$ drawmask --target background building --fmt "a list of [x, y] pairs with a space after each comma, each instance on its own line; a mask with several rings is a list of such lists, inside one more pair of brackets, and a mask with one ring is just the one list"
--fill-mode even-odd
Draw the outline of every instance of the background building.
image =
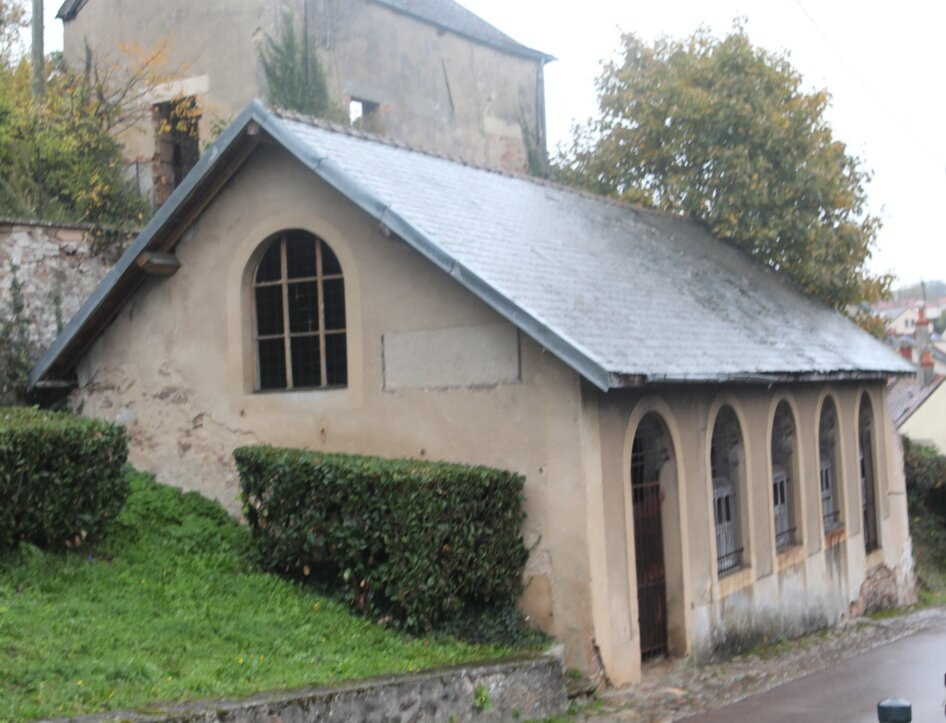
[[[508, 171], [523, 171], [528, 167], [530, 153], [543, 160], [546, 146], [543, 67], [552, 57], [522, 45], [451, 0], [168, 0], [159, 4], [128, 0], [66, 0], [58, 13], [64, 24], [64, 56], [71, 67], [82, 67], [89, 48], [95, 61], [120, 78], [157, 49], [162, 49], [161, 68], [169, 75], [142, 101], [152, 107], [154, 115], [121, 135], [141, 190], [161, 203], [196, 162], [201, 147], [212, 138], [213, 128], [229, 121], [254, 97], [268, 97], [265, 79], [258, 47], [276, 33], [285, 14], [293, 18], [297, 33], [315, 45], [333, 99], [355, 119], [388, 137], [470, 163]], [[164, 122], [173, 103], [191, 98], [200, 120], [185, 134]]]

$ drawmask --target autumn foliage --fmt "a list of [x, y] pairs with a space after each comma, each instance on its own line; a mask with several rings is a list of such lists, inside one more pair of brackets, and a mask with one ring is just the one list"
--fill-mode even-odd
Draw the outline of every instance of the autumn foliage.
[[831, 97], [826, 91], [804, 92], [800, 75], [785, 57], [753, 46], [744, 30], [738, 26], [722, 40], [700, 31], [685, 40], [663, 39], [649, 46], [631, 33], [623, 37], [623, 58], [606, 65], [598, 82], [600, 114], [586, 126], [577, 129], [573, 145], [561, 161], [566, 179], [594, 191], [690, 216], [706, 224], [715, 235], [742, 248], [764, 264], [789, 276], [802, 290], [839, 309], [884, 295], [891, 279], [870, 275], [867, 266], [880, 222], [866, 211], [868, 172], [834, 135], [824, 116]]

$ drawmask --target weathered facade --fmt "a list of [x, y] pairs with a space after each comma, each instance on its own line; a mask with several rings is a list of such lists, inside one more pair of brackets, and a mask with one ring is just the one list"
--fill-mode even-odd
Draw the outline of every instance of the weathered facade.
[[64, 23], [64, 55], [70, 66], [83, 67], [87, 45], [96, 60], [117, 75], [141, 62], [154, 48], [163, 48], [159, 72], [171, 76], [142, 101], [155, 107], [155, 128], [149, 120], [122, 135], [138, 183], [148, 192], [152, 180], [174, 188], [173, 157], [191, 155], [156, 130], [163, 104], [192, 97], [201, 116], [197, 133], [201, 144], [211, 137], [214, 124], [231, 120], [252, 98], [268, 96], [258, 49], [267, 36], [275, 36], [284, 13], [290, 13], [300, 33], [316, 44], [332, 96], [347, 113], [350, 107], [386, 136], [469, 162], [512, 171], [526, 168], [529, 149], [545, 154], [544, 65], [551, 57], [521, 45], [450, 0], [200, 0], [172, 0], [160, 4], [121, 0], [67, 0], [58, 14]]
[[910, 372], [904, 360], [833, 313], [801, 297], [792, 287], [683, 219], [631, 208], [522, 178], [476, 169], [270, 113], [256, 103], [248, 108], [150, 224], [33, 371], [32, 385], [72, 379], [74, 404], [85, 414], [124, 422], [132, 435], [132, 462], [169, 483], [202, 491], [237, 509], [232, 449], [253, 442], [336, 451], [447, 460], [515, 469], [527, 477], [525, 540], [531, 551], [522, 606], [536, 624], [565, 643], [566, 664], [605, 675], [614, 684], [638, 681], [643, 660], [665, 654], [711, 656], [768, 636], [795, 634], [866, 609], [911, 601], [914, 592], [902, 462], [885, 399], [885, 376]]

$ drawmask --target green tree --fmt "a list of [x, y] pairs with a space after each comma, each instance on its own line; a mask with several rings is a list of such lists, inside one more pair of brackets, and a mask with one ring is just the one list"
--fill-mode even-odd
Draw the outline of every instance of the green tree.
[[147, 212], [147, 205], [124, 180], [121, 148], [109, 132], [114, 119], [114, 109], [108, 104], [102, 105], [103, 94], [86, 75], [73, 73], [55, 60], [49, 63], [46, 97], [42, 103], [32, 103], [30, 93], [30, 64], [24, 60], [17, 67], [0, 69], [0, 215], [37, 218], [56, 221], [77, 222], [132, 228], [139, 225]]
[[20, 33], [26, 26], [26, 15], [24, 9], [17, 0], [0, 0], [0, 69], [7, 67], [15, 60], [20, 40]]
[[293, 16], [288, 11], [283, 13], [277, 37], [267, 35], [259, 51], [260, 58], [268, 87], [270, 103], [278, 107], [313, 116], [341, 122], [348, 120], [342, 111], [331, 99], [324, 71], [319, 59], [316, 45], [304, 34], [300, 39], [294, 28]]
[[804, 291], [837, 308], [886, 295], [891, 279], [872, 276], [866, 269], [880, 221], [865, 211], [868, 174], [832, 133], [824, 115], [830, 99], [826, 91], [803, 92], [801, 77], [785, 57], [753, 46], [745, 31], [737, 25], [727, 37], [718, 40], [702, 30], [685, 40], [663, 39], [649, 46], [631, 33], [623, 37], [623, 58], [606, 66], [598, 82], [600, 116], [575, 132], [573, 147], [559, 160], [563, 177], [594, 191], [691, 216], [705, 224], [717, 237], [730, 241], [770, 267], [788, 275]]

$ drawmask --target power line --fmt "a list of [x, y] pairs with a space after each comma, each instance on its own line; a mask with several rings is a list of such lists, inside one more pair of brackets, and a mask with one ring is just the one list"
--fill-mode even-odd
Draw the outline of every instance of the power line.
[[825, 43], [838, 58], [870, 98], [883, 113], [887, 120], [898, 127], [905, 135], [925, 153], [934, 153], [938, 158], [938, 163], [943, 163], [942, 154], [937, 151], [931, 151], [927, 143], [922, 140], [908, 127], [901, 120], [898, 115], [888, 108], [884, 102], [862, 78], [854, 66], [847, 59], [808, 11], [800, 0], [794, 0], [795, 4], [804, 16], [821, 36]]

